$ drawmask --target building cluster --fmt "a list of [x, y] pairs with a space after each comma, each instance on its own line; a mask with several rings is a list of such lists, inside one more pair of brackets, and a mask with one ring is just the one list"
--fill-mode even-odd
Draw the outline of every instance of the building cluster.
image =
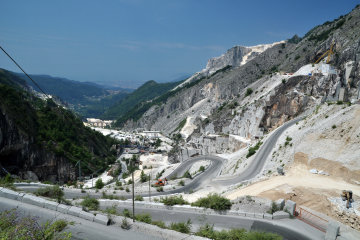
[[86, 120], [88, 121], [84, 122], [84, 125], [90, 127], [97, 127], [101, 128], [110, 127], [113, 122], [113, 120], [104, 120], [92, 118], [87, 118]]

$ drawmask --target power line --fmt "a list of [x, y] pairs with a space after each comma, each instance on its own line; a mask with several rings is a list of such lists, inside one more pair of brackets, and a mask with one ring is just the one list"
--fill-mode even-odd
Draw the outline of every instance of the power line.
[[28, 75], [16, 61], [4, 50], [2, 46], [0, 46], [0, 49], [10, 58], [23, 73], [34, 83], [36, 87], [38, 87], [43, 94], [48, 98], [50, 98], [42, 89], [32, 78]]

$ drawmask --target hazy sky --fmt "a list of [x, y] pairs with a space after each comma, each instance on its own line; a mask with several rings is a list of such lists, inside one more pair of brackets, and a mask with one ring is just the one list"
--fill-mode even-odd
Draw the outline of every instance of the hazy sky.
[[[220, 55], [235, 44], [248, 46], [278, 41], [290, 38], [295, 34], [302, 36], [314, 26], [343, 15], [352, 10], [358, 2], [354, 0], [304, 0], [300, 1], [284, 0], [275, 1], [204, 0], [44, 0], [0, 0], [0, 45], [8, 51], [30, 74], [46, 74], [81, 81], [90, 81], [128, 87], [136, 87], [147, 80], [168, 81], [200, 70], [205, 67], [208, 58]], [[0, 52], [0, 67], [15, 71], [19, 70]]]

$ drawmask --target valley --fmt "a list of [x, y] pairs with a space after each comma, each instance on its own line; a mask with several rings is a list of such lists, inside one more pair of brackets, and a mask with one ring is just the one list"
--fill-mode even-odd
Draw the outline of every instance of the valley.
[[[296, 36], [283, 41], [252, 46], [234, 46], [219, 56], [210, 58], [205, 68], [183, 80], [161, 83], [151, 80], [134, 90], [105, 86], [42, 75], [31, 75], [41, 87], [35, 85], [23, 75], [0, 68], [0, 190], [1, 212], [17, 207], [27, 213], [41, 212], [41, 219], [46, 220], [58, 212], [77, 223], [69, 228], [74, 232], [85, 230], [80, 226], [90, 220], [93, 228], [99, 230], [83, 238], [94, 239], [106, 235], [106, 227], [114, 234], [122, 234], [141, 239], [234, 239], [229, 236], [239, 230], [250, 239], [360, 239], [360, 78], [360, 8], [358, 4], [351, 12], [313, 28], [302, 37]], [[96, 217], [104, 219], [101, 227], [95, 224]], [[40, 93], [42, 87], [47, 94]]]

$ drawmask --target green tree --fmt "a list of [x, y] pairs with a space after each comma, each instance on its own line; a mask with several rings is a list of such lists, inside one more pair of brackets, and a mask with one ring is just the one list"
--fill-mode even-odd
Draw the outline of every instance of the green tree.
[[96, 181], [95, 186], [95, 188], [98, 189], [102, 189], [104, 186], [104, 184], [101, 178], [100, 178]]

